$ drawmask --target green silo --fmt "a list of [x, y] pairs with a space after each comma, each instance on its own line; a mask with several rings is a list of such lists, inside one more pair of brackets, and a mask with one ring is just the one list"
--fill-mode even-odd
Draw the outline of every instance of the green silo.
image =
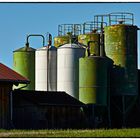
[[78, 40], [78, 36], [81, 32], [82, 27], [81, 24], [62, 24], [58, 25], [58, 36], [54, 37], [54, 46], [57, 48], [65, 44], [74, 43], [76, 43]]
[[90, 45], [90, 51], [91, 55], [94, 55], [99, 56], [100, 52], [99, 47], [100, 49], [100, 34], [98, 33], [85, 33], [87, 34], [82, 34], [78, 36], [78, 42], [83, 44], [87, 46], [89, 41], [92, 41]]
[[54, 37], [54, 46], [57, 48], [65, 44], [71, 43], [75, 43], [73, 42], [77, 41], [78, 36], [76, 35], [63, 35], [65, 36], [60, 36]]
[[[35, 49], [34, 49], [28, 46], [30, 45], [27, 43], [26, 46], [21, 48], [14, 51], [13, 52], [13, 68], [14, 70], [30, 80], [30, 84], [26, 87], [21, 89], [31, 90], [34, 90], [35, 88]], [[20, 86], [14, 88], [19, 88], [25, 86], [24, 84], [20, 84], [18, 85]]]
[[88, 56], [90, 57], [80, 58], [79, 61], [79, 96], [79, 100], [85, 103], [86, 104], [93, 104], [107, 106], [107, 102], [108, 88], [108, 68], [111, 61], [108, 58], [99, 56]]
[[114, 67], [112, 71], [111, 82], [111, 93], [114, 95], [136, 95], [138, 94], [138, 90], [137, 67], [137, 26], [122, 24], [118, 24], [114, 25], [105, 27], [104, 31], [105, 39], [105, 49], [106, 55], [114, 61]]
[[57, 48], [62, 45], [69, 43], [70, 43], [70, 36], [66, 35], [64, 36], [60, 36], [54, 37], [54, 46]]

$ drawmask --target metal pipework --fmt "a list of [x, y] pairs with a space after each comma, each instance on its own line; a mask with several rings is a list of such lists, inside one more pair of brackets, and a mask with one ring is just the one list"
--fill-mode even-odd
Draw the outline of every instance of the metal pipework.
[[42, 37], [43, 41], [43, 46], [45, 46], [45, 37], [43, 35], [37, 34], [31, 34], [27, 36], [26, 41], [26, 45], [28, 48], [29, 44], [29, 38], [33, 36], [38, 36]]
[[88, 46], [78, 42], [75, 42], [80, 48], [81, 46], [86, 49]]
[[49, 46], [51, 46], [52, 42], [52, 36], [48, 31], [47, 36], [48, 45], [47, 48], [48, 46], [47, 55], [47, 69], [48, 67], [47, 74], [47, 91], [49, 91], [49, 87], [48, 83], [49, 79], [48, 78], [49, 74], [48, 69], [49, 71]]
[[48, 44], [46, 45], [51, 46], [52, 44], [52, 36], [48, 31], [47, 36], [47, 40]]
[[[90, 43], [93, 43], [91, 42], [99, 44], [99, 42], [97, 41], [89, 41], [88, 44], [87, 48], [88, 56], [90, 56]], [[99, 50], [99, 55], [100, 53], [100, 48]]]
[[[100, 27], [96, 28], [95, 28], [94, 32], [95, 31], [99, 29], [100, 29], [100, 45], [99, 42], [95, 41], [90, 41], [86, 44], [89, 44], [87, 46], [83, 44], [78, 42], [78, 44], [79, 44], [88, 48], [87, 53], [88, 51], [88, 56], [90, 56], [90, 43], [95, 42], [97, 42], [100, 47], [99, 50], [99, 55], [103, 57], [106, 56], [105, 50], [104, 47], [104, 30], [103, 32], [104, 28], [103, 26], [105, 22], [99, 22], [100, 23]], [[85, 31], [85, 27], [86, 23], [83, 24], [84, 30], [82, 31]], [[103, 19], [101, 20], [103, 21]], [[95, 21], [94, 23], [96, 23]]]
[[102, 22], [101, 27], [100, 40], [100, 56], [103, 56], [101, 57], [106, 56], [104, 46], [104, 41], [103, 28], [103, 24]]
[[[88, 41], [88, 45], [87, 45], [77, 42], [75, 43], [79, 46], [81, 46], [86, 49], [87, 47], [88, 56], [90, 56], [90, 43], [94, 42], [92, 43], [98, 43], [99, 45], [99, 42], [97, 41]], [[100, 53], [100, 48], [99, 51]]]

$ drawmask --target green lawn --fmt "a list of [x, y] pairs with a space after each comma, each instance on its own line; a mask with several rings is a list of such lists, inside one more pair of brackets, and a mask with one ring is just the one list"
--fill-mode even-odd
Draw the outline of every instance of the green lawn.
[[0, 130], [0, 137], [27, 137], [25, 138], [34, 137], [59, 137], [57, 138], [62, 137], [68, 138], [75, 137], [95, 137], [95, 138], [99, 137], [103, 138], [104, 137], [127, 137], [125, 138], [132, 137], [130, 138], [140, 137], [140, 129], [109, 129], [107, 130], [103, 129], [87, 130], [74, 130], [68, 129], [70, 130]]

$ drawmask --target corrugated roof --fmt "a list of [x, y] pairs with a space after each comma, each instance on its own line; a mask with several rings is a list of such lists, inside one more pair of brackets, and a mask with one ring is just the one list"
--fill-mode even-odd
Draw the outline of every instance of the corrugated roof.
[[52, 91], [54, 92], [48, 91], [41, 91], [25, 90], [14, 90], [13, 93], [13, 103], [14, 101], [15, 105], [18, 105], [18, 103], [21, 103], [20, 100], [25, 99], [27, 101], [40, 105], [55, 105], [59, 106], [57, 105], [74, 106], [82, 106], [86, 105], [73, 97], [64, 92], [56, 92]]
[[8, 82], [17, 83], [21, 83], [25, 84], [23, 83], [28, 84], [30, 81], [28, 79], [19, 74], [13, 70], [4, 65], [5, 64], [0, 63], [0, 82]]

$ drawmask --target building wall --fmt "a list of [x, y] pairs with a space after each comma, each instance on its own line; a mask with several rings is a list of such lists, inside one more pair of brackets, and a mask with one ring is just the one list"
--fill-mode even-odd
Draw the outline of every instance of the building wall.
[[4, 128], [5, 129], [10, 128], [10, 93], [12, 89], [12, 84], [6, 83], [0, 83], [0, 128]]
[[[84, 116], [82, 110], [81, 111], [80, 107], [64, 106], [42, 105], [38, 105], [28, 101], [26, 101], [22, 99], [22, 101], [18, 101], [21, 103], [16, 103], [13, 107], [13, 123], [15, 128], [22, 129], [56, 129], [63, 128], [61, 129], [68, 128], [84, 128], [85, 124], [86, 125]], [[82, 122], [84, 123], [81, 123]]]

